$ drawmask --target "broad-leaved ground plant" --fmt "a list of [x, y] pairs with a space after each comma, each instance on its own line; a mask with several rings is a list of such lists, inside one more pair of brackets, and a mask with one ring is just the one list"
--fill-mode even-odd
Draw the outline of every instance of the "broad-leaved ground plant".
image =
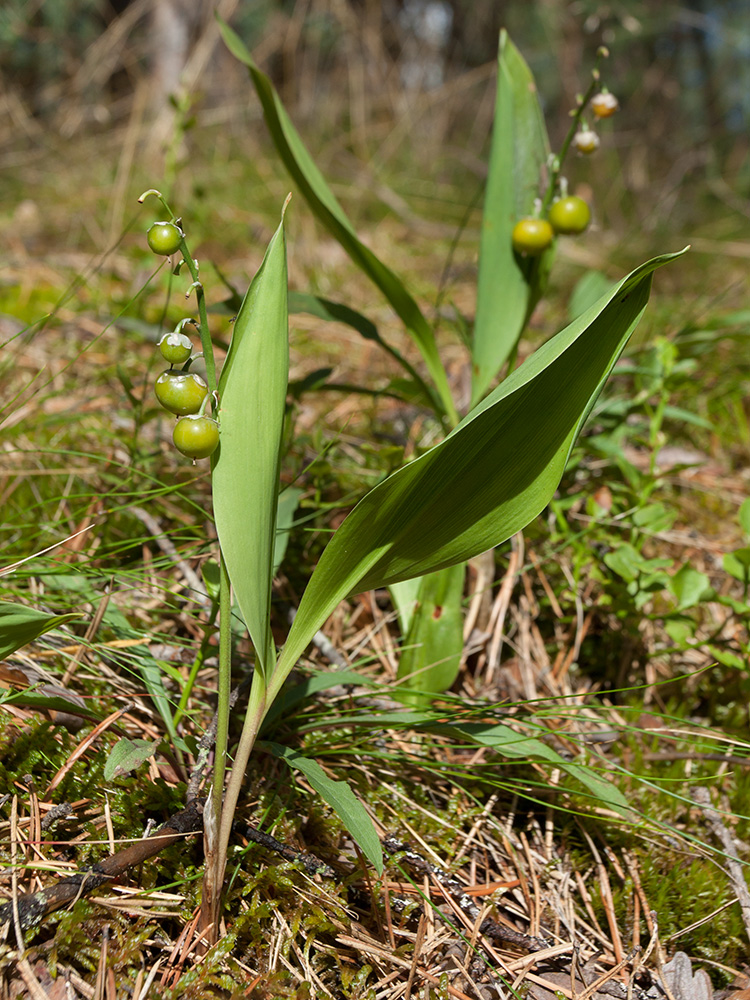
[[[399, 723], [434, 728], [489, 746], [505, 757], [544, 760], [582, 782], [591, 796], [625, 815], [630, 808], [617, 789], [592, 769], [565, 759], [543, 741], [495, 720], [470, 723], [430, 711], [430, 700], [454, 681], [461, 653], [461, 604], [466, 560], [497, 546], [534, 519], [552, 500], [579, 432], [647, 304], [653, 272], [678, 254], [663, 255], [643, 264], [612, 287], [516, 368], [518, 342], [545, 287], [559, 234], [583, 233], [591, 216], [587, 203], [568, 192], [562, 169], [569, 148], [592, 153], [600, 140], [583, 116], [608, 117], [618, 102], [600, 86], [598, 68], [572, 114], [571, 127], [559, 154], [552, 154], [531, 71], [504, 32], [500, 37], [496, 110], [483, 215], [475, 318], [470, 342], [471, 398], [467, 413], [460, 413], [429, 322], [403, 281], [361, 240], [301, 140], [268, 77], [255, 64], [238, 36], [222, 23], [222, 35], [233, 54], [247, 66], [280, 157], [312, 211], [388, 301], [422, 356], [421, 372], [361, 314], [347, 305], [288, 291], [284, 216], [237, 311], [227, 358], [217, 374], [202, 282], [180, 219], [156, 190], [167, 219], [156, 221], [147, 234], [152, 251], [171, 257], [175, 272], [188, 271], [199, 319], [183, 321], [159, 346], [168, 368], [156, 382], [157, 399], [178, 418], [173, 437], [178, 450], [194, 460], [210, 457], [214, 514], [219, 543], [220, 692], [212, 794], [205, 813], [206, 873], [204, 885], [204, 921], [216, 927], [233, 817], [247, 763], [264, 721], [314, 634], [348, 594], [389, 587], [406, 636], [399, 685], [410, 708], [398, 713]], [[432, 410], [445, 438], [384, 479], [360, 500], [328, 543], [308, 583], [284, 646], [277, 650], [271, 631], [272, 583], [279, 556], [279, 511], [288, 505], [280, 488], [288, 385], [290, 301], [294, 307], [342, 319], [386, 350], [403, 367], [411, 399]], [[267, 748], [306, 775], [307, 780], [334, 807], [370, 862], [382, 871], [381, 846], [368, 815], [345, 782], [332, 782], [315, 762], [275, 743]], [[230, 699], [231, 607], [235, 600], [255, 650], [254, 670], [240, 738], [228, 768]], [[192, 322], [199, 333], [207, 378], [192, 373], [192, 342], [184, 330]], [[386, 725], [390, 718], [369, 712], [358, 719], [361, 725]]]

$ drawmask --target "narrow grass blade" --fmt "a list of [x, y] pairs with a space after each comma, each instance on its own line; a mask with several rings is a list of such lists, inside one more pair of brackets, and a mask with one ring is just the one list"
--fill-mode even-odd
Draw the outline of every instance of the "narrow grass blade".
[[341, 670], [337, 670], [315, 673], [298, 683], [287, 685], [269, 708], [264, 717], [261, 734], [270, 734], [280, 720], [288, 720], [293, 714], [296, 708], [317, 693], [344, 686], [350, 686], [360, 688], [364, 686], [378, 687], [376, 682], [353, 670]]
[[551, 764], [573, 777], [587, 788], [601, 804], [606, 805], [622, 815], [632, 815], [633, 811], [626, 798], [610, 780], [586, 765], [565, 760], [560, 754], [541, 740], [518, 732], [502, 724], [465, 723], [461, 724], [432, 727], [433, 731], [444, 731], [453, 735], [464, 736], [479, 744], [488, 746], [506, 758], [526, 760], [541, 760]]
[[260, 268], [251, 284], [235, 321], [230, 347], [219, 381], [220, 446], [214, 458], [212, 486], [217, 533], [237, 601], [257, 654], [256, 668], [266, 669], [270, 664], [273, 649], [269, 621], [279, 485], [280, 451], [288, 375], [287, 269], [283, 220], [269, 245]]
[[[450, 688], [458, 673], [463, 647], [463, 634], [461, 610], [465, 575], [464, 562], [418, 578], [415, 600], [409, 614], [409, 625], [404, 634], [398, 669], [399, 686], [395, 692], [399, 699], [410, 704], [423, 704], [425, 699]], [[393, 585], [391, 592], [410, 587], [414, 580]]]
[[[0, 657], [5, 657], [45, 633], [68, 621], [80, 619], [81, 615], [77, 613], [50, 615], [22, 606], [0, 601]], [[157, 661], [145, 650], [132, 651], [134, 665], [139, 669], [145, 685], [171, 736], [176, 736], [170, 700], [163, 683], [162, 673]], [[94, 592], [85, 575], [67, 574], [51, 574], [44, 579], [51, 581], [49, 586], [93, 596]], [[112, 603], [108, 608], [104, 620], [111, 626], [117, 628], [121, 638], [142, 638], [130, 626], [126, 618]], [[23, 695], [27, 704], [31, 705], [34, 697], [32, 693]], [[52, 704], [45, 706], [38, 702], [38, 707], [56, 708]], [[59, 705], [55, 710], [64, 711]]]
[[343, 323], [354, 329], [365, 339], [377, 343], [379, 347], [391, 355], [406, 372], [429, 403], [433, 393], [415, 369], [399, 351], [382, 338], [375, 324], [364, 315], [344, 304], [320, 297], [310, 293], [290, 292], [289, 299], [289, 313], [305, 312], [331, 322]]
[[297, 506], [304, 491], [296, 487], [288, 487], [278, 497], [272, 572], [274, 576], [283, 561], [285, 555]]
[[376, 486], [353, 510], [327, 546], [304, 594], [274, 676], [273, 687], [279, 686], [317, 629], [348, 593], [383, 586], [450, 566], [499, 544], [541, 512], [554, 494], [578, 432], [647, 304], [653, 271], [679, 255], [658, 257], [635, 270], [594, 306], [539, 349], [472, 412], [444, 441]]
[[497, 93], [488, 178], [485, 195], [480, 250], [476, 315], [472, 349], [473, 372], [472, 407], [480, 400], [515, 348], [530, 313], [540, 296], [554, 251], [550, 248], [542, 257], [523, 260], [513, 252], [511, 234], [516, 220], [532, 213], [534, 199], [540, 195], [539, 186], [541, 172], [549, 154], [549, 141], [532, 73], [506, 32], [502, 30], [499, 43]]
[[256, 66], [243, 41], [218, 17], [222, 37], [230, 52], [247, 67], [262, 105], [266, 122], [279, 156], [305, 198], [312, 211], [357, 265], [381, 291], [403, 322], [422, 355], [435, 387], [434, 400], [438, 412], [446, 414], [452, 423], [458, 421], [446, 375], [442, 365], [432, 329], [415, 301], [399, 278], [368, 248], [358, 239], [351, 223], [303, 143], [269, 78]]
[[[77, 716], [97, 722], [103, 721], [104, 716], [78, 704], [78, 696], [71, 695], [69, 701], [68, 697], [44, 694], [43, 687], [41, 691], [32, 687], [17, 691], [12, 691], [0, 686], [0, 705], [10, 704], [41, 711], [63, 713]], [[0, 680], [7, 684], [16, 680], [15, 676], [8, 676], [8, 669], [0, 665]]]
[[[341, 721], [348, 726], [399, 730], [414, 729], [447, 736], [453, 739], [467, 739], [477, 744], [490, 747], [502, 757], [520, 762], [543, 761], [563, 771], [586, 787], [598, 801], [622, 815], [633, 816], [634, 811], [627, 799], [606, 775], [586, 764], [569, 761], [538, 737], [514, 729], [501, 723], [450, 722], [450, 710], [441, 710], [439, 717], [434, 711], [414, 711], [366, 713], [353, 713], [341, 717]], [[543, 725], [537, 724], [537, 732], [546, 733]]]
[[333, 808], [378, 874], [382, 874], [383, 868], [382, 848], [371, 819], [362, 804], [356, 797], [347, 782], [330, 779], [319, 764], [293, 750], [276, 743], [269, 742], [264, 744], [276, 757], [285, 761], [289, 766], [302, 772], [316, 792]]
[[42, 635], [64, 623], [82, 617], [77, 613], [55, 615], [44, 613], [20, 604], [9, 602], [0, 602], [0, 658], [6, 657]]
[[157, 660], [146, 650], [134, 652], [134, 661], [140, 673], [147, 691], [165, 725], [170, 737], [174, 739], [177, 735], [174, 719], [174, 704], [165, 687], [163, 672]]

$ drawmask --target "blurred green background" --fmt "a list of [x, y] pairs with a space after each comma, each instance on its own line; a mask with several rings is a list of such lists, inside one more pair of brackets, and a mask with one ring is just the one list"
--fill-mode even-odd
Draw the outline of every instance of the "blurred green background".
[[[219, 202], [235, 202], [247, 224], [248, 192], [242, 209], [237, 189], [249, 179], [239, 161], [263, 150], [264, 126], [244, 72], [221, 47], [214, 20], [215, 8], [237, 29], [276, 85], [322, 168], [369, 193], [363, 212], [372, 211], [373, 175], [389, 188], [392, 209], [434, 219], [456, 217], [441, 182], [472, 193], [482, 182], [493, 106], [495, 57], [499, 28], [506, 26], [536, 75], [554, 146], [561, 141], [576, 93], [585, 87], [597, 46], [605, 43], [612, 51], [605, 81], [621, 100], [622, 113], [603, 129], [607, 140], [595, 167], [572, 179], [594, 188], [597, 224], [621, 242], [648, 234], [651, 245], [665, 233], [693, 240], [697, 252], [711, 252], [713, 241], [744, 240], [749, 212], [748, 106], [750, 102], [750, 4], [745, 0], [662, 2], [435, 0], [221, 0], [220, 4], [184, 0], [118, 0], [7, 0], [0, 11], [0, 71], [3, 89], [0, 161], [5, 179], [4, 220], [21, 239], [58, 236], [66, 246], [102, 250], [117, 236], [136, 188], [156, 183], [179, 193], [182, 205], [211, 191]], [[254, 199], [262, 203], [278, 168], [256, 163]], [[49, 183], [64, 197], [53, 199], [63, 215], [50, 227], [50, 208], [38, 185]], [[746, 245], [721, 249], [732, 258], [747, 258]], [[230, 221], [222, 244], [240, 237]], [[85, 220], [78, 215], [78, 194], [89, 207]]]

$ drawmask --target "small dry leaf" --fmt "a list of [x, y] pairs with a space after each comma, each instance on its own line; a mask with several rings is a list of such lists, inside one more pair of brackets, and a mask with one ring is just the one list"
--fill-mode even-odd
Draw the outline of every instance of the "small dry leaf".
[[702, 969], [698, 969], [693, 976], [690, 958], [684, 952], [677, 952], [669, 963], [665, 964], [662, 969], [662, 974], [664, 981], [676, 1000], [713, 1000], [713, 988], [708, 974]]

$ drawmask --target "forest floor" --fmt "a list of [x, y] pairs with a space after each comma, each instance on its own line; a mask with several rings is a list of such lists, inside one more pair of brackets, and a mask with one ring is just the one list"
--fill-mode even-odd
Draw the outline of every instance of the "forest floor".
[[[750, 987], [750, 899], [746, 885], [750, 793], [748, 585], [750, 581], [750, 312], [746, 280], [748, 245], [736, 223], [626, 236], [599, 225], [583, 241], [563, 240], [548, 294], [534, 314], [522, 355], [567, 323], [585, 281], [618, 279], [642, 259], [694, 242], [693, 252], [657, 276], [649, 309], [581, 437], [553, 503], [522, 532], [468, 568], [465, 595], [465, 648], [457, 681], [430, 709], [435, 726], [415, 728], [394, 696], [402, 635], [386, 591], [363, 593], [342, 603], [292, 677], [286, 706], [270, 720], [248, 769], [232, 842], [219, 942], [210, 946], [199, 929], [203, 851], [199, 799], [177, 836], [154, 856], [139, 840], [184, 810], [198, 748], [216, 709], [217, 661], [209, 582], [216, 554], [208, 471], [181, 460], [170, 446], [171, 425], [152, 397], [157, 338], [184, 315], [183, 281], [157, 272], [143, 235], [153, 217], [134, 200], [154, 180], [134, 170], [124, 181], [92, 163], [93, 146], [59, 149], [51, 143], [15, 162], [2, 229], [4, 266], [0, 290], [2, 600], [81, 617], [20, 648], [0, 664], [0, 893], [9, 906], [0, 960], [0, 997], [171, 998], [185, 997], [322, 998], [506, 997], [701, 1000], [732, 995], [744, 1000]], [[282, 479], [304, 490], [274, 587], [274, 635], [280, 645], [326, 536], [364, 490], [436, 437], [427, 414], [381, 394], [313, 387], [294, 398]], [[407, 280], [436, 328], [451, 384], [461, 399], [470, 373], [461, 334], [473, 311], [480, 210], [466, 217], [454, 176], [415, 183], [394, 176], [374, 194], [361, 179], [337, 188], [373, 249]], [[257, 269], [289, 184], [263, 157], [228, 157], [224, 175], [208, 156], [176, 184], [213, 307]], [[321, 235], [296, 197], [289, 212], [290, 286], [355, 305], [416, 364], [419, 360], [389, 309], [332, 241]], [[291, 380], [298, 384], [325, 366], [342, 386], [376, 390], [399, 373], [390, 358], [351, 328], [297, 313], [291, 317]], [[386, 870], [378, 877], [329, 806], [272, 752], [273, 743], [293, 747], [354, 787], [382, 839]], [[440, 730], [439, 721], [501, 719], [519, 735], [512, 757]], [[122, 737], [150, 742], [152, 753], [105, 776], [109, 753]], [[238, 630], [233, 659], [237, 684], [249, 676], [252, 652]], [[87, 886], [64, 880], [96, 864], [107, 877]], [[216, 311], [215, 341], [226, 347], [230, 317]], [[23, 899], [31, 893], [43, 912], [22, 926]], [[602, 779], [597, 796], [570, 764]], [[614, 807], [607, 785], [626, 796], [630, 811]], [[540, 740], [565, 767], [544, 760]], [[382, 713], [383, 725], [356, 723]]]

